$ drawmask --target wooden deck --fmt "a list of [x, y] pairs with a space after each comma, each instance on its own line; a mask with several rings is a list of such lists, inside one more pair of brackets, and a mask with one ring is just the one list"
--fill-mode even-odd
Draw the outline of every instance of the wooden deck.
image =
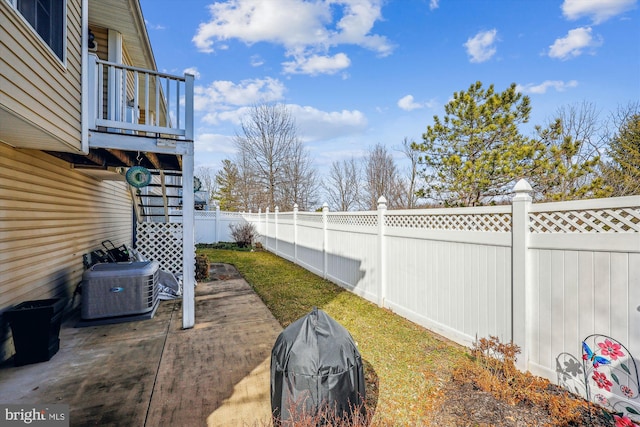
[[37, 404], [59, 403], [70, 405], [70, 426], [207, 426], [262, 425], [270, 420], [270, 378], [269, 369], [271, 348], [282, 328], [266, 307], [232, 266], [216, 265], [213, 273], [223, 279], [200, 284], [196, 288], [196, 326], [182, 331], [181, 306], [179, 301], [162, 301], [153, 319], [110, 325], [75, 328], [79, 318], [71, 317], [62, 324], [60, 350], [50, 361], [16, 368], [9, 362], [0, 367], [0, 403]]

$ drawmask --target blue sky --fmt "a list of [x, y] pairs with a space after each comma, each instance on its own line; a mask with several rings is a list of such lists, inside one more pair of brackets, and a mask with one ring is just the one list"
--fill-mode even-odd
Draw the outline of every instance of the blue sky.
[[196, 75], [195, 165], [219, 169], [221, 160], [234, 157], [233, 137], [250, 105], [262, 102], [285, 103], [296, 120], [298, 133], [322, 174], [336, 160], [362, 156], [378, 142], [393, 152], [402, 168], [403, 155], [395, 151], [405, 137], [418, 141], [435, 114], [444, 117], [444, 106], [456, 91], [465, 90], [477, 80], [502, 92], [513, 82], [532, 100], [531, 128], [521, 130], [530, 135], [533, 125], [547, 123], [560, 107], [590, 101], [601, 113], [602, 119], [619, 106], [640, 99], [640, 4], [635, 0], [231, 0], [224, 1], [186, 0], [140, 0], [159, 70], [175, 74], [192, 73]]

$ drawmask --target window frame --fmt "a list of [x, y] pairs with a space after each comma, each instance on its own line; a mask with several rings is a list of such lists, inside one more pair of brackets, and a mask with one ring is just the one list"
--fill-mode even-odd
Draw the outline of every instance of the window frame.
[[59, 6], [61, 9], [61, 14], [60, 21], [62, 28], [57, 32], [55, 28], [51, 28], [52, 32], [51, 39], [57, 35], [61, 38], [60, 55], [54, 49], [43, 37], [27, 18], [20, 11], [18, 7], [18, 0], [6, 0], [15, 12], [26, 25], [30, 28], [33, 33], [45, 47], [48, 52], [64, 67], [66, 67], [67, 51], [67, 0], [23, 0], [26, 1], [32, 1], [34, 5], [38, 2], [48, 2], [53, 8]]

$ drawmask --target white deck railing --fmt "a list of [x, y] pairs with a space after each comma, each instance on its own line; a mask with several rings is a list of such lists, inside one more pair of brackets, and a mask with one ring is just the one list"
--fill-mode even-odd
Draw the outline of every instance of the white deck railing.
[[90, 120], [89, 129], [143, 135], [153, 134], [165, 137], [172, 137], [185, 140], [193, 140], [193, 88], [194, 76], [189, 74], [182, 77], [101, 60], [96, 55], [89, 55], [89, 73], [90, 101], [89, 114]]

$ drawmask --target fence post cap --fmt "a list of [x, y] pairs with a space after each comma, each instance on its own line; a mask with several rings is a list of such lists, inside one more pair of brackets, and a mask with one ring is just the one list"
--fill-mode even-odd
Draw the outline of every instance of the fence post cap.
[[518, 194], [519, 193], [531, 193], [533, 190], [530, 184], [524, 179], [520, 179], [516, 184], [513, 189], [514, 192]]
[[386, 208], [387, 200], [384, 196], [380, 196], [378, 200], [377, 201], [378, 205], [378, 209], [382, 209]]
[[324, 202], [322, 206], [322, 211], [324, 212], [328, 212], [329, 210], [329, 206], [327, 202]]

